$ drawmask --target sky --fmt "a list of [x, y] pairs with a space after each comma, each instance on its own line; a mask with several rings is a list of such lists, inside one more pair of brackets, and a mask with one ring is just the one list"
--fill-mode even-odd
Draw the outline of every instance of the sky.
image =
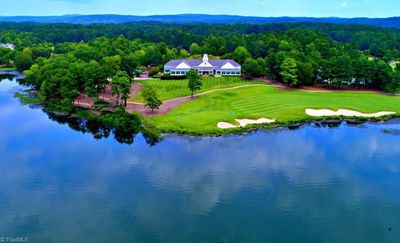
[[14, 16], [18, 15], [41, 16], [51, 16], [73, 14], [112, 14], [135, 15], [151, 15], [192, 13], [205, 14], [221, 14], [270, 17], [288, 16], [317, 17], [385, 17], [400, 16], [400, 0], [0, 0], [0, 16]]

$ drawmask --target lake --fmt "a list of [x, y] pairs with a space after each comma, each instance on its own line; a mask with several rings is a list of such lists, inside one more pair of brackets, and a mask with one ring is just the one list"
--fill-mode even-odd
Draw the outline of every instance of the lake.
[[150, 147], [141, 135], [136, 135], [133, 145], [121, 144], [112, 136], [98, 140], [89, 132], [79, 132], [70, 125], [53, 119], [39, 107], [21, 105], [13, 93], [24, 88], [6, 78], [0, 85], [0, 237], [24, 237], [25, 242], [400, 242], [400, 119], [382, 123], [349, 124], [343, 123], [320, 123], [304, 125], [297, 129], [284, 128], [251, 133], [240, 136], [208, 137], [183, 137], [168, 134], [159, 144]]

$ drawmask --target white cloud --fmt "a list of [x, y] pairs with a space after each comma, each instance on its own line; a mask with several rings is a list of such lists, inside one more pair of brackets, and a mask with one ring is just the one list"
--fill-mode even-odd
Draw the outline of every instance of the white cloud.
[[343, 3], [340, 3], [339, 7], [340, 5], [340, 8], [346, 8], [350, 5], [346, 2], [341, 2]]

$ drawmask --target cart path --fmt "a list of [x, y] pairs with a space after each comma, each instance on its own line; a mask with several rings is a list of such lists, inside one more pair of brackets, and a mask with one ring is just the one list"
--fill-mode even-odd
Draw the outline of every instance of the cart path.
[[[190, 96], [181, 97], [168, 100], [163, 102], [163, 103], [158, 110], [152, 111], [145, 107], [143, 103], [135, 102], [128, 101], [127, 104], [126, 110], [129, 112], [138, 112], [144, 115], [148, 116], [152, 116], [165, 114], [169, 112], [169, 111], [183, 103], [188, 101], [193, 100], [201, 96], [216, 92], [226, 91], [250, 87], [265, 86], [268, 84], [251, 84], [249, 85], [244, 85], [233, 87], [227, 88], [223, 88], [211, 90], [200, 93], [197, 94], [192, 97]], [[140, 89], [136, 91], [138, 92]]]

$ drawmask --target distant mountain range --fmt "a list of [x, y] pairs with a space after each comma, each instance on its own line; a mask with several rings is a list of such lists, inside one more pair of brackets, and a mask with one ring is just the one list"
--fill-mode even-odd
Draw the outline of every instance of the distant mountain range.
[[181, 15], [165, 15], [143, 16], [115, 15], [76, 15], [54, 16], [11, 16], [13, 17], [0, 16], [0, 22], [26, 22], [49, 23], [61, 23], [84, 24], [92, 24], [96, 23], [107, 24], [116, 24], [132, 22], [147, 22], [151, 21], [167, 23], [210, 23], [227, 24], [244, 23], [259, 24], [282, 23], [290, 23], [309, 22], [347, 24], [363, 24], [391, 28], [400, 28], [400, 17], [382, 18], [321, 18], [299, 17], [251, 17], [228, 15], [215, 15], [193, 14], [183, 14]]

